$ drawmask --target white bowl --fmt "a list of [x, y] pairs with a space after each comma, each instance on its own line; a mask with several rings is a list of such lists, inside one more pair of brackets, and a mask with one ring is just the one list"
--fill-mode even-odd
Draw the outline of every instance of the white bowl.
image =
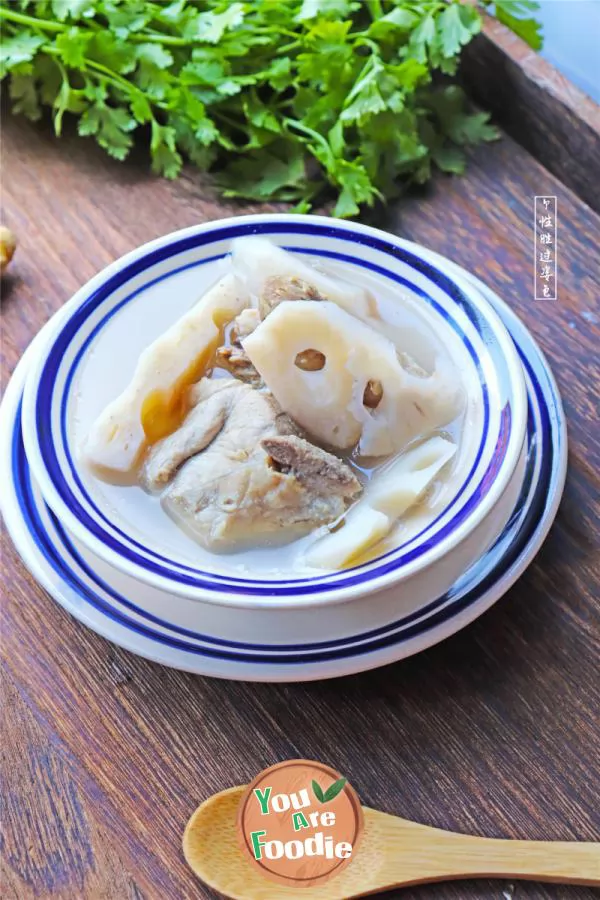
[[[443, 594], [434, 596], [416, 608], [417, 598], [406, 591], [406, 583], [398, 583], [394, 593], [386, 589], [369, 598], [305, 608], [238, 609], [234, 616], [229, 606], [192, 600], [157, 590], [110, 567], [66, 531], [59, 519], [49, 510], [31, 474], [23, 446], [21, 422], [22, 396], [26, 375], [47, 337], [43, 329], [18, 364], [0, 406], [0, 473], [3, 480], [0, 507], [8, 531], [30, 572], [58, 603], [88, 627], [124, 648], [160, 663], [204, 675], [255, 681], [303, 681], [345, 675], [387, 664], [419, 652], [457, 632], [479, 616], [504, 594], [529, 564], [542, 543], [556, 514], [564, 484], [567, 458], [566, 424], [557, 388], [545, 358], [527, 330], [510, 309], [480, 282], [474, 282], [506, 323], [523, 364], [528, 397], [527, 462], [521, 492], [509, 520], [491, 548]], [[422, 250], [433, 262], [449, 265], [429, 252]]]
[[[46, 339], [27, 377], [23, 408], [23, 431], [28, 460], [46, 502], [77, 540], [100, 558], [127, 575], [163, 591], [206, 603], [273, 610], [326, 605], [376, 593], [383, 618], [393, 617], [400, 586], [415, 608], [446, 590], [493, 541], [510, 515], [522, 483], [526, 417], [526, 397], [522, 369], [513, 344], [502, 322], [480, 293], [448, 264], [433, 262], [418, 246], [364, 226], [311, 216], [270, 215], [241, 217], [183, 230], [145, 245], [109, 266], [80, 290], [49, 325]], [[319, 257], [351, 278], [377, 279], [378, 291], [397, 291], [399, 285], [419, 294], [449, 346], [458, 343], [480, 397], [481, 419], [469, 433], [463, 464], [466, 474], [441, 514], [404, 545], [367, 564], [315, 577], [297, 577], [292, 573], [233, 573], [214, 556], [208, 566], [194, 561], [195, 544], [183, 549], [172, 539], [167, 518], [148, 514], [151, 500], [136, 489], [109, 488], [96, 481], [77, 461], [77, 442], [95, 416], [128, 382], [140, 351], [196, 300], [204, 288], [217, 278], [234, 237], [258, 233], [309, 258]], [[82, 420], [80, 396], [89, 401]]]

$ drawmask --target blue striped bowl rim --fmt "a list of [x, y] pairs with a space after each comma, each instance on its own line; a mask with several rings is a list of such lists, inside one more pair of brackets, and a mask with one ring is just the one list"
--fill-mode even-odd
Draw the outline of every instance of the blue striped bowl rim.
[[[20, 422], [17, 414], [13, 431], [13, 480], [21, 511], [33, 540], [52, 568], [89, 604], [106, 616], [143, 636], [176, 649], [199, 655], [233, 662], [296, 665], [315, 663], [361, 655], [412, 639], [453, 617], [476, 602], [484, 591], [507, 572], [524, 551], [553, 497], [560, 459], [564, 451], [562, 444], [560, 403], [541, 386], [528, 359], [522, 356], [532, 386], [529, 397], [528, 430], [529, 454], [523, 488], [510, 520], [492, 549], [446, 594], [414, 613], [386, 626], [346, 638], [310, 644], [260, 645], [229, 641], [180, 629], [158, 619], [118, 595], [86, 566], [57, 518], [49, 512], [61, 552], [42, 522], [34, 492], [22, 441]], [[102, 591], [150, 622], [169, 628], [173, 634], [167, 635], [133, 620], [88, 586], [77, 574], [76, 568], [82, 568]], [[210, 646], [200, 646], [185, 639], [190, 636]]]
[[[141, 569], [164, 577], [169, 582], [217, 593], [229, 588], [239, 595], [274, 597], [321, 594], [363, 584], [370, 588], [374, 579], [398, 570], [440, 544], [459, 525], [471, 516], [496, 483], [512, 439], [511, 406], [508, 402], [502, 412], [499, 434], [489, 437], [489, 401], [480, 363], [471, 344], [467, 346], [480, 372], [485, 410], [485, 429], [477, 455], [478, 461], [488, 440], [495, 440], [495, 450], [488, 469], [483, 478], [451, 520], [432, 537], [420, 536], [411, 550], [392, 551], [376, 561], [367, 572], [362, 566], [325, 577], [262, 582], [257, 579], [240, 579], [181, 566], [174, 567], [170, 560], [153, 553], [156, 562], [132, 550], [106, 530], [102, 521], [114, 528], [88, 496], [80, 480], [69, 448], [66, 424], [68, 389], [86, 347], [96, 332], [92, 332], [72, 363], [61, 403], [61, 432], [70, 472], [82, 495], [94, 510], [95, 516], [90, 516], [64, 478], [52, 439], [51, 417], [56, 378], [66, 347], [90, 314], [121, 285], [159, 261], [190, 249], [249, 233], [282, 233], [323, 234], [346, 241], [368, 244], [405, 262], [424, 274], [466, 312], [485, 343], [490, 344], [492, 331], [484, 316], [454, 282], [432, 265], [374, 233], [356, 233], [330, 225], [262, 221], [260, 226], [238, 220], [231, 225], [183, 237], [151, 251], [120, 269], [84, 300], [54, 338], [36, 383], [35, 411], [36, 439], [45, 469], [64, 507], [56, 512], [72, 516], [103, 544]], [[373, 268], [374, 264], [329, 251], [329, 255]], [[451, 505], [457, 503], [469, 484], [468, 478]], [[383, 275], [399, 280], [400, 276], [376, 266]], [[416, 290], [430, 303], [436, 302], [410, 283], [411, 290]], [[151, 552], [139, 545], [146, 554]], [[122, 533], [129, 543], [134, 543]]]

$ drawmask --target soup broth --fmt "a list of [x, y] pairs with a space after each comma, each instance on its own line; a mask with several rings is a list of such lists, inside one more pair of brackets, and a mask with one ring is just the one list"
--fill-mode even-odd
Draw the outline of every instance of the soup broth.
[[[437, 516], [455, 495], [474, 457], [473, 437], [482, 413], [473, 370], [459, 339], [426, 302], [360, 269], [360, 289], [346, 267], [336, 263], [319, 269], [307, 268], [288, 290], [311, 291], [311, 298], [280, 299], [263, 312], [267, 291], [237, 276], [228, 301], [230, 313], [211, 314], [216, 329], [194, 360], [161, 391], [148, 391], [142, 402], [143, 445], [129, 470], [120, 471], [98, 464], [89, 449], [90, 411], [83, 408], [94, 373], [82, 367], [78, 405], [73, 417], [76, 437], [82, 448], [86, 485], [115, 520], [124, 523], [133, 537], [175, 559], [214, 571], [251, 572], [275, 579], [280, 571], [304, 572], [362, 564], [407, 541]], [[361, 340], [375, 333], [374, 346], [392, 345], [402, 379], [407, 371], [412, 399], [441, 372], [453, 375], [456, 400], [448, 401], [449, 418], [431, 413], [430, 394], [424, 393], [424, 429], [415, 430], [389, 453], [362, 453], [360, 440], [341, 448], [322, 438], [332, 421], [315, 417], [315, 429], [310, 428], [312, 408], [318, 408], [328, 382], [329, 355], [322, 369], [300, 374], [311, 388], [302, 393], [280, 391], [268, 367], [261, 368], [261, 351], [273, 347], [282, 373], [290, 367], [277, 334], [274, 323], [284, 327], [284, 313], [317, 308], [322, 319], [334, 305], [339, 321]], [[406, 489], [390, 489], [388, 498], [375, 500], [378, 484], [389, 472], [402, 471], [401, 462], [433, 447], [436, 439], [444, 457], [426, 461], [433, 475], [419, 494], [410, 494], [415, 478], [403, 474]], [[378, 413], [376, 393], [374, 408], [365, 408], [357, 425], [345, 407], [340, 413], [340, 426], [375, 435], [368, 446], [377, 449], [394, 441], [393, 416], [388, 420]], [[240, 312], [256, 310], [256, 327], [240, 337]], [[333, 536], [347, 534], [350, 547], [327, 549]], [[242, 506], [250, 495], [256, 497], [256, 515]], [[360, 543], [369, 522], [373, 522], [372, 542]], [[241, 525], [232, 518], [230, 503], [243, 512]], [[352, 345], [347, 357], [360, 356], [361, 344]], [[383, 381], [383, 397], [390, 406], [388, 383]], [[364, 402], [365, 385], [357, 378], [360, 397]], [[353, 520], [364, 522], [353, 538]], [[102, 410], [96, 410], [95, 424], [102, 419]], [[356, 410], [357, 395], [353, 385], [352, 402]], [[259, 337], [266, 343], [254, 353]], [[313, 343], [319, 343], [320, 331], [315, 330]], [[346, 284], [350, 297], [344, 310]]]

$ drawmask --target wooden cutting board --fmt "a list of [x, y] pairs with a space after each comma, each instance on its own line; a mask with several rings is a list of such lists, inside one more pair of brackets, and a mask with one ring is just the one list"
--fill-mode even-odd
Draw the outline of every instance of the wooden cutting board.
[[[600, 829], [597, 813], [599, 690], [598, 678], [600, 573], [598, 567], [599, 433], [593, 398], [599, 396], [599, 218], [571, 188], [586, 196], [582, 176], [561, 178], [565, 166], [541, 154], [557, 177], [508, 135], [500, 142], [472, 151], [466, 178], [438, 178], [428, 190], [375, 217], [374, 223], [451, 257], [490, 284], [522, 316], [550, 359], [563, 396], [570, 429], [570, 469], [563, 503], [550, 537], [531, 568], [494, 608], [466, 630], [421, 655], [382, 670], [333, 682], [285, 686], [226, 683], [168, 670], [116, 649], [69, 617], [33, 581], [4, 537], [2, 627], [4, 808], [3, 883], [5, 900], [39, 897], [66, 900], [174, 900], [212, 896], [190, 873], [179, 850], [182, 830], [193, 809], [212, 792], [247, 781], [268, 764], [294, 756], [327, 761], [349, 777], [365, 804], [442, 828], [497, 837], [566, 840], [598, 840]], [[259, 209], [220, 202], [206, 180], [190, 169], [174, 184], [150, 176], [143, 155], [123, 165], [110, 160], [90, 142], [68, 135], [56, 141], [49, 127], [3, 117], [3, 221], [16, 232], [20, 244], [2, 291], [2, 367], [5, 380], [38, 329], [82, 283], [117, 256], [164, 232], [214, 218]], [[592, 889], [491, 881], [414, 887], [396, 895], [404, 900], [592, 900]], [[533, 300], [533, 196], [557, 195], [559, 232], [559, 299], [554, 301]], [[526, 102], [521, 116], [534, 115]]]

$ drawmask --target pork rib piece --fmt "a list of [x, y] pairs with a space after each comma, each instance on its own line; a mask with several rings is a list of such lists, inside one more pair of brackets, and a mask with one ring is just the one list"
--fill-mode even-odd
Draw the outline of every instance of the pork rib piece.
[[340, 517], [354, 497], [360, 493], [361, 485], [343, 462], [298, 436], [295, 424], [281, 410], [268, 392], [256, 390], [238, 380], [202, 380], [195, 386], [192, 400], [196, 404], [178, 430], [155, 445], [147, 457], [142, 476], [144, 485], [151, 490], [159, 490], [167, 484], [162, 494], [162, 507], [208, 550], [227, 551], [267, 541], [281, 543], [297, 538]]
[[147, 490], [153, 493], [160, 491], [171, 479], [184, 462], [208, 446], [222, 429], [233, 403], [238, 382], [227, 379], [208, 380], [203, 379], [192, 387], [191, 399], [193, 406], [181, 426], [172, 434], [154, 444], [144, 463], [140, 475], [141, 484]]
[[261, 443], [280, 471], [293, 472], [302, 483], [316, 490], [335, 493], [345, 497], [352, 497], [360, 492], [360, 485], [350, 468], [335, 456], [295, 435], [264, 438]]
[[284, 301], [320, 300], [324, 299], [316, 289], [300, 278], [292, 276], [270, 276], [265, 282], [263, 290], [258, 299], [258, 305], [261, 321], [265, 319], [274, 308]]

